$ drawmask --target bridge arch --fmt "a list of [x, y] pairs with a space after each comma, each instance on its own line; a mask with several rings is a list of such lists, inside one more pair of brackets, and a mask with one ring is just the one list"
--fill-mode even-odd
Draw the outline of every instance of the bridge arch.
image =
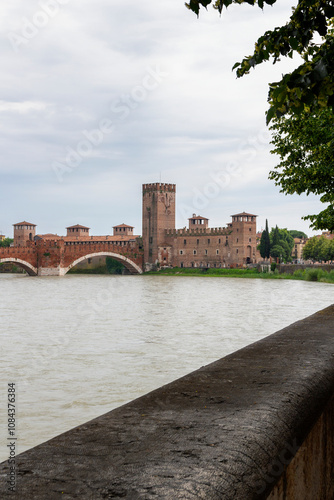
[[69, 270], [79, 263], [89, 258], [105, 256], [106, 257], [108, 256], [120, 262], [129, 270], [131, 274], [142, 274], [142, 269], [134, 262], [128, 258], [120, 254], [112, 252], [105, 252], [97, 252], [88, 254], [77, 259], [72, 262], [67, 268], [63, 268], [63, 275], [67, 274]]
[[18, 265], [24, 269], [30, 276], [37, 276], [38, 274], [38, 270], [28, 262], [18, 258], [9, 257], [7, 258], [0, 258], [0, 263], [9, 263]]

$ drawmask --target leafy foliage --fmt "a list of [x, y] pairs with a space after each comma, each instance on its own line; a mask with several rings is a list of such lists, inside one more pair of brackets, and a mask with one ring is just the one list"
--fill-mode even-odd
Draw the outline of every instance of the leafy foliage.
[[267, 258], [272, 257], [281, 259], [285, 261], [292, 261], [291, 254], [294, 245], [294, 240], [290, 232], [286, 229], [281, 229], [277, 227], [271, 229], [269, 234], [268, 227], [268, 223], [266, 219], [266, 229], [262, 232], [259, 248], [260, 253], [262, 258]]
[[289, 261], [292, 260], [291, 255], [292, 250], [294, 246], [294, 240], [293, 238], [287, 229], [281, 229], [276, 226], [275, 228], [271, 230], [270, 235], [270, 256], [277, 258], [281, 258], [285, 261]]
[[[270, 107], [267, 113], [267, 124], [274, 117], [278, 118], [287, 113], [299, 114], [307, 108], [323, 108], [334, 105], [334, 36], [331, 30], [332, 20], [334, 16], [334, 0], [299, 0], [297, 6], [293, 8], [289, 21], [283, 26], [267, 31], [257, 40], [253, 54], [236, 63], [233, 68], [239, 77], [249, 73], [252, 68], [272, 58], [274, 63], [280, 60], [281, 55], [292, 58], [295, 52], [301, 55], [304, 62], [291, 73], [284, 75], [280, 81], [269, 84], [269, 99]], [[264, 3], [273, 5], [277, 0], [191, 0], [185, 5], [199, 16], [201, 6], [206, 8], [211, 3], [221, 13], [225, 5], [226, 9], [231, 3], [256, 5], [263, 10]], [[319, 46], [313, 42], [314, 34], [322, 36], [322, 42]]]
[[303, 249], [303, 258], [307, 260], [322, 261], [326, 262], [334, 260], [334, 240], [327, 239], [323, 236], [319, 237], [314, 237], [308, 240]]
[[14, 240], [10, 238], [6, 238], [1, 241], [0, 242], [0, 247], [9, 247]]
[[280, 186], [280, 191], [286, 194], [303, 193], [320, 195], [320, 201], [330, 205], [318, 214], [309, 215], [302, 218], [311, 220], [313, 229], [334, 231], [334, 114], [331, 108], [314, 112], [304, 112], [300, 115], [283, 117], [275, 120], [270, 128], [272, 135], [271, 143], [274, 147], [271, 153], [279, 155], [281, 161], [269, 175], [270, 179], [274, 180], [276, 185]]
[[297, 230], [288, 230], [288, 231], [291, 235], [294, 238], [307, 239], [308, 237], [304, 232]]

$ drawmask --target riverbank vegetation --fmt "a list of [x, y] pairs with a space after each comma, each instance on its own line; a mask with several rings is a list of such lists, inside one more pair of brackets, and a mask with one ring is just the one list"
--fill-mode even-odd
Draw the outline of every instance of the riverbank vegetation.
[[204, 269], [202, 268], [167, 268], [156, 271], [152, 271], [144, 273], [147, 275], [183, 276], [196, 276], [240, 278], [263, 279], [283, 279], [298, 280], [315, 281], [329, 283], [334, 283], [334, 270], [329, 271], [325, 271], [320, 268], [308, 268], [304, 270], [296, 270], [293, 274], [285, 273], [280, 274], [277, 269], [272, 272], [261, 272], [256, 268], [239, 269], [215, 268]]

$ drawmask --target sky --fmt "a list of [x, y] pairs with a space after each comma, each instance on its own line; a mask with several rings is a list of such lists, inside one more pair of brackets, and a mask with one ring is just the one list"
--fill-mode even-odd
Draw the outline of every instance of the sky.
[[135, 226], [135, 234], [141, 234], [142, 184], [154, 182], [176, 183], [176, 228], [185, 227], [193, 213], [210, 218], [210, 227], [223, 227], [231, 221], [230, 216], [243, 211], [258, 215], [258, 230], [264, 227], [267, 218], [270, 228], [276, 225], [314, 234], [301, 216], [321, 211], [322, 205], [315, 196], [285, 196], [267, 175], [280, 159], [270, 153], [270, 133], [265, 124], [268, 83], [280, 79], [282, 74], [295, 68], [299, 60], [284, 60], [277, 64], [265, 63], [243, 78], [237, 80], [231, 66], [253, 51], [254, 43], [264, 32], [287, 21], [294, 1], [282, 0], [272, 7], [265, 6], [264, 11], [248, 5], [233, 5], [220, 16], [210, 7], [198, 17], [186, 8], [182, 0], [30, 0], [11, 0], [0, 5], [1, 54], [0, 105], [1, 148], [0, 233], [12, 237], [12, 224], [25, 220], [37, 225], [37, 233], [65, 234], [66, 226], [81, 224], [90, 227], [92, 235], [112, 234], [112, 226], [123, 223]]

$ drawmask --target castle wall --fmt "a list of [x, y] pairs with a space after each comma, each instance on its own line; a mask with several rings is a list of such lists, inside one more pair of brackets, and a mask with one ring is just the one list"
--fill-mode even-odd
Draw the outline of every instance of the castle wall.
[[[170, 252], [171, 256], [169, 265], [180, 267], [227, 267], [232, 262], [231, 249], [231, 233], [225, 229], [221, 228], [209, 229], [197, 231], [186, 230], [166, 231], [165, 236], [165, 240], [170, 246]], [[160, 265], [167, 265], [165, 261], [161, 261]]]
[[218, 268], [231, 267], [239, 267], [249, 263], [255, 263], [258, 259], [258, 253], [256, 249], [256, 218], [252, 221], [235, 221], [227, 228], [209, 228], [193, 230], [189, 229], [169, 230], [165, 231], [164, 245], [159, 248], [159, 261], [161, 266], [168, 265], [179, 267], [214, 267]]

